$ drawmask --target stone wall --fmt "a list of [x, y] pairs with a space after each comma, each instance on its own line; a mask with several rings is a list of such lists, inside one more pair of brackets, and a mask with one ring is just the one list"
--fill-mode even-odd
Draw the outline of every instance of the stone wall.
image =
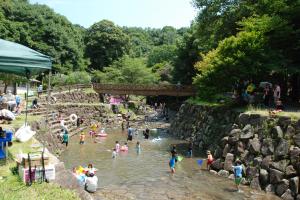
[[293, 120], [288, 117], [276, 117], [262, 116], [257, 114], [235, 113], [224, 108], [187, 105], [182, 106], [175, 120], [172, 124], [171, 132], [176, 135], [184, 139], [193, 139], [195, 144], [201, 144], [198, 146], [204, 150], [211, 149], [213, 152], [215, 160], [212, 164], [211, 169], [211, 173], [225, 177], [234, 178], [232, 168], [236, 159], [242, 160], [244, 177], [243, 183], [250, 185], [251, 188], [274, 193], [284, 199], [300, 199], [299, 188], [300, 164], [300, 120]]
[[[86, 93], [82, 91], [75, 91], [71, 92], [57, 93], [53, 95], [56, 99], [56, 102], [59, 103], [67, 103], [65, 102], [72, 103], [100, 103], [100, 98], [98, 93]], [[44, 100], [46, 98], [45, 96]]]
[[201, 149], [215, 149], [218, 143], [226, 134], [231, 128], [232, 124], [235, 120], [239, 114], [239, 113], [230, 109], [231, 108], [214, 106], [214, 107], [187, 104], [183, 104], [176, 115], [171, 124], [170, 133], [182, 139], [188, 140], [192, 139], [197, 146]]

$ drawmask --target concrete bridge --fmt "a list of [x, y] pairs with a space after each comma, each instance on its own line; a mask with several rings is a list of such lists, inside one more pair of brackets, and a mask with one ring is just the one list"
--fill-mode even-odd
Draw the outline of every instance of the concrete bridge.
[[93, 89], [98, 93], [102, 94], [123, 95], [130, 95], [151, 96], [193, 96], [197, 93], [196, 92], [195, 88], [193, 86], [177, 85], [146, 85], [124, 84], [110, 84], [94, 83], [93, 85]]

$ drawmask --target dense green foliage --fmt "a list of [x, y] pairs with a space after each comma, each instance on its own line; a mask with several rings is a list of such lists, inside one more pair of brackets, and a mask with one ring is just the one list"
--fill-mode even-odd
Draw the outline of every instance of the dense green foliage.
[[131, 58], [127, 56], [123, 57], [117, 61], [113, 62], [113, 64], [109, 66], [104, 68], [103, 72], [101, 71], [96, 71], [94, 77], [95, 81], [103, 83], [136, 84], [153, 84], [158, 83], [159, 79], [158, 75], [151, 72], [151, 69], [147, 68], [146, 64], [144, 59], [138, 58]]
[[87, 30], [86, 39], [86, 52], [87, 56], [91, 59], [91, 68], [96, 69], [102, 70], [104, 66], [109, 66], [114, 61], [121, 57], [128, 52], [129, 44], [129, 36], [123, 32], [122, 28], [115, 26], [113, 22], [107, 20], [103, 20], [93, 25]]
[[200, 96], [211, 97], [230, 91], [235, 83], [240, 80], [269, 81], [280, 83], [285, 91], [290, 91], [290, 95], [299, 96], [300, 86], [299, 70], [300, 58], [299, 54], [300, 44], [300, 0], [260, 0], [256, 1], [226, 0], [209, 1], [205, 0], [193, 0], [194, 5], [199, 11], [198, 15], [189, 28], [176, 29], [169, 26], [159, 29], [131, 27], [120, 27], [105, 19], [96, 23], [87, 29], [72, 24], [64, 17], [55, 13], [47, 6], [29, 4], [27, 0], [0, 0], [0, 38], [18, 42], [44, 53], [53, 57], [55, 73], [54, 84], [88, 83], [91, 79], [87, 73], [78, 71], [87, 71], [93, 75], [92, 80], [111, 83], [173, 83], [190, 84], [194, 82], [201, 92]]
[[199, 95], [205, 98], [215, 96], [221, 93], [230, 91], [237, 81], [253, 79], [256, 84], [262, 81], [270, 81], [274, 83], [279, 83], [283, 89], [283, 95], [291, 95], [286, 92], [294, 93], [299, 90], [299, 69], [300, 61], [299, 57], [300, 39], [300, 1], [288, 0], [261, 0], [257, 1], [227, 0], [212, 1], [200, 0], [194, 0], [194, 4], [199, 10], [199, 14], [178, 48], [178, 53], [174, 71], [174, 78], [179, 79], [184, 83], [190, 83], [195, 75], [194, 69], [190, 66], [195, 65], [197, 75], [193, 80], [199, 90]]
[[54, 69], [62, 72], [66, 72], [70, 70], [81, 70], [85, 68], [88, 63], [84, 56], [83, 29], [77, 26], [72, 25], [66, 18], [53, 12], [54, 11], [46, 6], [40, 5], [32, 5], [24, 0], [0, 0], [0, 38], [1, 38], [20, 43], [53, 57]]

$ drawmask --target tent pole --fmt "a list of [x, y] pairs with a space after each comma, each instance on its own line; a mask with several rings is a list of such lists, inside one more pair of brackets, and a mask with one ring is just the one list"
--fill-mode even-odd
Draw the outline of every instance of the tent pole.
[[26, 84], [26, 90], [27, 88], [26, 95], [26, 101], [25, 116], [25, 126], [27, 126], [27, 122], [28, 108], [28, 97], [29, 93], [28, 95], [29, 91], [29, 79], [28, 82]]
[[51, 93], [51, 87], [50, 89], [51, 85], [50, 83], [52, 72], [53, 71], [49, 70], [48, 79], [48, 84], [47, 95], [47, 99], [46, 97], [47, 101], [47, 112], [46, 119], [48, 123], [49, 114], [50, 104], [51, 97], [50, 99]]

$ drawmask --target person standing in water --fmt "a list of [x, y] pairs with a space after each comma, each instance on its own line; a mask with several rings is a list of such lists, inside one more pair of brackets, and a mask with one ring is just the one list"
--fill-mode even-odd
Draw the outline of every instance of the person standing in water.
[[132, 141], [133, 135], [133, 130], [129, 125], [128, 132], [128, 136], [127, 141]]
[[170, 158], [169, 164], [171, 171], [172, 175], [173, 173], [174, 175], [175, 171], [176, 157], [172, 155], [171, 160]]
[[242, 173], [243, 169], [241, 165], [242, 164], [240, 160], [236, 160], [236, 166], [233, 166], [233, 169], [235, 178], [235, 182], [237, 190], [237, 192], [241, 192], [239, 187], [242, 180]]
[[173, 156], [175, 158], [175, 162], [179, 161], [178, 160], [178, 157], [176, 149], [176, 145], [173, 145], [171, 151], [172, 158]]
[[79, 144], [84, 144], [85, 138], [85, 134], [82, 132], [80, 135], [80, 140]]
[[63, 140], [62, 144], [64, 144], [65, 143], [67, 148], [68, 144], [69, 138], [69, 135], [67, 129], [65, 129], [64, 132], [63, 136]]
[[117, 153], [120, 151], [120, 145], [118, 141], [114, 142], [117, 143], [115, 145], [115, 149]]
[[137, 140], [136, 147], [137, 154], [140, 154], [141, 148], [139, 140], [138, 142]]
[[117, 156], [117, 152], [115, 148], [114, 147], [112, 154], [112, 158], [116, 158]]

